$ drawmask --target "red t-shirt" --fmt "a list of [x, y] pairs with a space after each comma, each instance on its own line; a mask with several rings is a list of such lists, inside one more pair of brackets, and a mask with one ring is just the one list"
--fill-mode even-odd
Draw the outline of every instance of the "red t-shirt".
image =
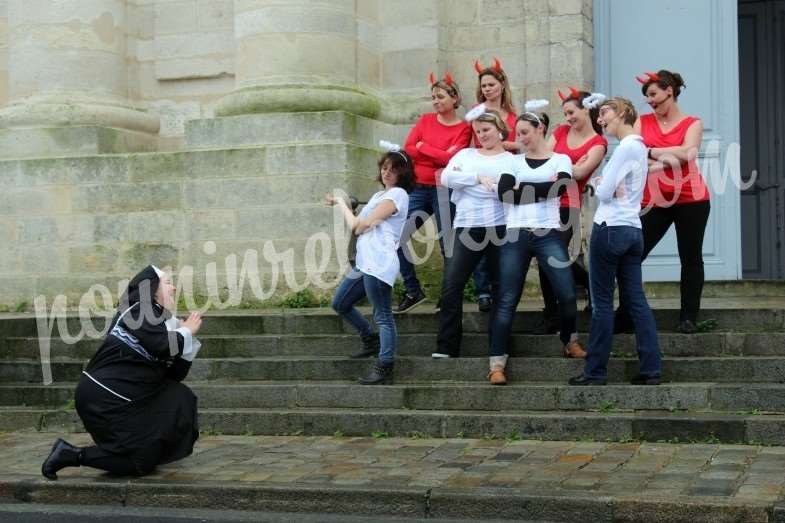
[[[570, 157], [573, 166], [583, 157], [588, 154], [589, 150], [595, 146], [602, 146], [607, 152], [608, 142], [604, 137], [596, 134], [575, 149], [571, 149], [568, 145], [567, 138], [570, 126], [566, 124], [560, 126], [553, 131], [553, 136], [555, 140], [554, 152], [564, 154]], [[593, 172], [590, 175], [570, 186], [566, 192], [561, 196], [560, 207], [580, 208], [582, 199], [581, 195]]]
[[[696, 159], [689, 162], [681, 164], [681, 173], [674, 173], [673, 168], [667, 167], [661, 171], [649, 173], [641, 206], [665, 207], [676, 204], [692, 203], [709, 200], [710, 196], [708, 189], [698, 168]], [[683, 145], [688, 128], [699, 119], [693, 116], [686, 117], [667, 133], [663, 133], [653, 113], [640, 115], [641, 135], [646, 146], [650, 148], [659, 148], [674, 147]]]
[[[463, 120], [456, 124], [448, 126], [439, 122], [436, 113], [427, 113], [420, 118], [408, 135], [405, 145], [405, 150], [413, 160], [416, 183], [426, 185], [436, 186], [435, 171], [445, 168], [449, 161], [459, 150], [468, 147], [472, 134], [470, 126]], [[416, 147], [417, 142], [422, 142], [420, 148]]]

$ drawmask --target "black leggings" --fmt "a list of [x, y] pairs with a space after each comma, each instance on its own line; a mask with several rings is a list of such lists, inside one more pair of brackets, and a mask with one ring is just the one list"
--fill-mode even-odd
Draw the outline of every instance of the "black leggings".
[[[578, 255], [570, 266], [575, 284], [583, 286], [589, 294], [589, 279], [581, 251], [581, 235], [580, 208], [560, 207], [560, 215], [561, 225], [559, 232], [571, 259], [573, 257], [569, 247], [575, 231], [577, 234], [577, 249]], [[543, 297], [546, 318], [554, 323], [558, 322], [559, 309], [555, 293], [544, 271], [538, 271], [541, 290]]]
[[[693, 323], [697, 321], [704, 281], [704, 266], [702, 254], [703, 241], [710, 211], [710, 202], [706, 200], [701, 202], [673, 205], [669, 207], [654, 207], [641, 216], [644, 244], [642, 259], [646, 258], [667, 232], [671, 225], [675, 225], [679, 258], [681, 264], [680, 287], [681, 300], [680, 321], [689, 320]], [[620, 303], [620, 310], [626, 311], [624, 304]]]

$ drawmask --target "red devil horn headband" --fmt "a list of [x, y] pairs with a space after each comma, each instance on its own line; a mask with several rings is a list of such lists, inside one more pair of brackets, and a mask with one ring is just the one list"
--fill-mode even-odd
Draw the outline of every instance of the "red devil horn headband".
[[558, 95], [562, 102], [566, 101], [569, 98], [573, 98], [578, 99], [580, 96], [580, 91], [575, 87], [569, 86], [570, 91], [570, 95], [568, 96], [562, 93], [561, 90], [557, 90]]
[[[494, 61], [492, 66], [488, 68], [493, 70], [497, 73], [502, 73], [502, 64], [498, 58], [494, 57]], [[480, 74], [487, 69], [480, 64], [479, 60], [475, 60], [474, 65], [476, 72]]]
[[[451, 73], [446, 72], [444, 77], [441, 81], [450, 86], [454, 88], [455, 80]], [[440, 81], [436, 79], [436, 78], [433, 72], [430, 72], [429, 76], [429, 80], [431, 87]]]
[[645, 76], [636, 76], [636, 80], [640, 83], [644, 85], [651, 82], [660, 82], [660, 76], [653, 72], [645, 72]]

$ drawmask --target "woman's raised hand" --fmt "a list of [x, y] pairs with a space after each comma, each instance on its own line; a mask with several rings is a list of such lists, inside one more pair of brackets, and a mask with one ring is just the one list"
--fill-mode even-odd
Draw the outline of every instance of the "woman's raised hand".
[[181, 326], [186, 328], [190, 330], [191, 334], [194, 335], [198, 332], [202, 324], [202, 318], [200, 313], [196, 312], [191, 312], [187, 319], [181, 322]]

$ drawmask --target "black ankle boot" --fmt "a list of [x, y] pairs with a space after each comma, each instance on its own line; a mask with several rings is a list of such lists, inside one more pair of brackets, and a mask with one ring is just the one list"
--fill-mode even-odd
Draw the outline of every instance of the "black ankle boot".
[[557, 318], [554, 318], [544, 312], [542, 318], [539, 324], [538, 324], [532, 329], [531, 333], [535, 335], [543, 335], [554, 334], [559, 331], [559, 322]]
[[359, 380], [359, 383], [365, 385], [377, 385], [381, 384], [392, 383], [392, 373], [394, 364], [390, 363], [384, 364], [377, 361], [372, 370], [369, 374]]
[[351, 358], [358, 359], [378, 355], [380, 347], [380, 339], [378, 333], [374, 333], [368, 336], [362, 337], [363, 348], [351, 355]]
[[54, 480], [58, 480], [56, 472], [66, 467], [76, 466], [80, 466], [80, 454], [82, 449], [72, 445], [62, 439], [57, 439], [49, 455], [42, 465], [42, 473], [47, 479]]

